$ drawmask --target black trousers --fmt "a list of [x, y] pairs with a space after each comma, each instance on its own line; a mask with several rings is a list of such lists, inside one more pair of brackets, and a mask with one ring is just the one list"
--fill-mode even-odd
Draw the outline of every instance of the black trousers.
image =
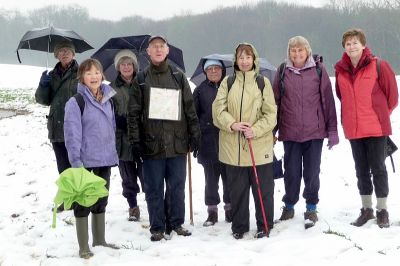
[[[388, 177], [385, 162], [386, 156], [385, 152], [386, 136], [380, 137], [372, 137], [350, 140], [355, 165], [357, 180], [358, 178], [357, 184], [360, 195], [372, 195], [373, 188], [375, 188], [376, 197], [381, 198], [387, 197], [389, 192], [388, 181]], [[371, 173], [372, 175], [372, 181], [371, 178]]]
[[52, 144], [56, 159], [58, 171], [60, 173], [67, 169], [71, 167], [68, 157], [68, 153], [66, 148], [65, 146], [65, 142], [53, 142]]
[[[108, 196], [101, 198], [95, 203], [95, 204], [90, 207], [85, 207], [76, 203], [74, 203], [72, 207], [74, 211], [74, 216], [77, 217], [86, 217], [88, 216], [90, 212], [97, 214], [103, 213], [106, 211], [106, 207], [108, 203]], [[89, 171], [93, 171], [94, 174], [106, 180], [106, 187], [108, 191], [109, 189], [110, 183], [111, 167], [107, 166], [106, 167], [86, 168]]]
[[[230, 192], [232, 212], [232, 233], [244, 233], [249, 231], [249, 190], [251, 186], [255, 207], [255, 213], [257, 224], [257, 230], [264, 228], [263, 216], [258, 193], [258, 186], [255, 177], [253, 167], [243, 167], [228, 165], [226, 165], [226, 171], [231, 190]], [[265, 212], [268, 228], [273, 228], [274, 204], [274, 183], [272, 163], [256, 166], [260, 189]]]
[[208, 207], [208, 205], [217, 205], [221, 202], [219, 194], [219, 180], [221, 175], [223, 189], [223, 201], [226, 205], [230, 203], [229, 189], [229, 185], [227, 181], [227, 178], [224, 164], [218, 161], [208, 161], [201, 164], [204, 168], [205, 182], [205, 203]]
[[119, 160], [119, 166], [118, 164], [120, 174], [122, 179], [122, 194], [127, 200], [130, 208], [133, 208], [137, 206], [137, 195], [140, 191], [140, 188], [138, 184], [138, 178], [140, 182], [143, 191], [144, 184], [142, 170], [142, 163], [137, 163], [133, 161], [125, 161]]

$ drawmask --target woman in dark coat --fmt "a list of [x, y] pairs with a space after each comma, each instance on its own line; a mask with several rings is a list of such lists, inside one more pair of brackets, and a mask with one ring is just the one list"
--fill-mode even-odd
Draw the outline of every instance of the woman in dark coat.
[[203, 69], [207, 78], [194, 90], [193, 94], [197, 115], [199, 119], [202, 137], [199, 152], [197, 156], [198, 162], [204, 167], [205, 183], [205, 203], [207, 206], [208, 216], [207, 220], [202, 224], [205, 226], [210, 226], [215, 224], [218, 220], [218, 204], [221, 202], [219, 194], [219, 177], [221, 176], [223, 187], [223, 198], [226, 222], [232, 222], [231, 209], [228, 185], [226, 176], [225, 167], [218, 159], [218, 147], [219, 129], [213, 125], [212, 116], [212, 104], [217, 94], [218, 89], [222, 80], [225, 76], [225, 68], [222, 61], [209, 59], [204, 61]]
[[129, 91], [134, 89], [132, 82], [139, 68], [137, 59], [134, 53], [127, 49], [123, 49], [117, 53], [114, 59], [114, 64], [118, 73], [116, 80], [110, 85], [115, 89], [116, 95], [112, 97], [115, 108], [116, 120], [116, 146], [119, 158], [119, 169], [122, 180], [123, 196], [126, 198], [129, 205], [128, 216], [128, 221], [139, 221], [140, 217], [140, 210], [137, 201], [137, 193], [141, 192], [137, 182], [139, 177], [142, 189], [143, 186], [142, 163], [140, 159], [133, 159], [132, 146], [128, 141], [127, 123], [126, 118], [129, 99]]

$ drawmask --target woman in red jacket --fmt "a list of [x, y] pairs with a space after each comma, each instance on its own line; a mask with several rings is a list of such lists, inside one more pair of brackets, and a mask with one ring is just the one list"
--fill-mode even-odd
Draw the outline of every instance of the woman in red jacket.
[[372, 194], [374, 187], [377, 200], [376, 213], [378, 226], [382, 228], [390, 226], [386, 203], [388, 194], [388, 178], [385, 163], [386, 154], [385, 149], [387, 138], [392, 132], [390, 120], [390, 115], [398, 103], [398, 90], [394, 72], [388, 63], [374, 56], [371, 51], [366, 45], [366, 37], [363, 31], [359, 29], [350, 29], [343, 34], [342, 45], [345, 51], [340, 61], [335, 65], [336, 75], [336, 93], [341, 102], [341, 118], [345, 136], [350, 142], [356, 169], [357, 183], [362, 202], [361, 215], [351, 224], [355, 226], [362, 226], [369, 220], [375, 218], [372, 207]]

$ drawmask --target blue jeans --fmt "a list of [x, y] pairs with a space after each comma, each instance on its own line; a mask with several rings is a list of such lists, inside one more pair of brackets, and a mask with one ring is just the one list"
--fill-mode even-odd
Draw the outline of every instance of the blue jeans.
[[[150, 222], [150, 232], [165, 232], [165, 230], [172, 230], [179, 227], [184, 223], [185, 211], [185, 192], [186, 170], [186, 155], [177, 156], [177, 157], [162, 159], [145, 159], [143, 162], [144, 187]], [[164, 196], [164, 180], [166, 185]]]

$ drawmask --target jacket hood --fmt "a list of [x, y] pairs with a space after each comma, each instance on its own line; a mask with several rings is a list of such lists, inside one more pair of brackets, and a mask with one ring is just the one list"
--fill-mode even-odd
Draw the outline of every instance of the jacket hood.
[[[102, 102], [105, 102], [112, 98], [116, 93], [116, 92], [111, 86], [104, 83], [102, 83], [100, 87], [103, 93], [103, 97]], [[89, 88], [85, 85], [81, 83], [78, 83], [77, 92], [87, 95], [89, 98], [89, 99], [93, 98], [92, 94]]]
[[253, 64], [253, 69], [256, 74], [259, 74], [260, 64], [260, 59], [257, 51], [253, 45], [252, 44], [243, 42], [243, 43], [238, 44], [235, 50], [234, 54], [233, 63], [235, 72], [236, 71], [240, 71], [239, 67], [238, 66], [236, 61], [237, 55], [237, 50], [240, 45], [246, 45], [250, 46], [255, 56], [254, 65]]

